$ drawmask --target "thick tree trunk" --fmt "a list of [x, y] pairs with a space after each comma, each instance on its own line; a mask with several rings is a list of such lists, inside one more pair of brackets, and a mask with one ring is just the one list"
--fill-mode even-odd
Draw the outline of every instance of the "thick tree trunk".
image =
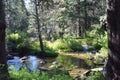
[[5, 53], [5, 30], [6, 26], [5, 19], [5, 15], [3, 7], [3, 3], [2, 0], [0, 0], [0, 80], [8, 80], [6, 79], [8, 75], [6, 60]]
[[108, 61], [106, 71], [107, 69], [107, 80], [120, 80], [120, 0], [106, 0], [108, 1], [107, 14], [108, 30], [108, 49], [109, 47]]

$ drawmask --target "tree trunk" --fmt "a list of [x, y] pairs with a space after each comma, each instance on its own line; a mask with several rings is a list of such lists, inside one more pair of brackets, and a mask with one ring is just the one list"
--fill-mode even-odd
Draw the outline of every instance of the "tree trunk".
[[120, 0], [106, 0], [108, 1], [107, 14], [108, 30], [108, 45], [109, 51], [108, 58], [108, 62], [106, 67], [108, 68], [106, 68], [107, 72], [107, 77], [106, 75], [107, 80], [120, 80]]
[[37, 5], [38, 6], [37, 0], [35, 0], [35, 5], [36, 17], [37, 24], [38, 30], [38, 36], [40, 44], [41, 52], [44, 53], [45, 52], [44, 49], [43, 42], [41, 34], [41, 27], [39, 21], [38, 9]]
[[[80, 0], [77, 0], [77, 6], [78, 18], [78, 28], [79, 32], [78, 30], [78, 36], [81, 37], [85, 37], [85, 33], [86, 21], [86, 9], [85, 12], [85, 19], [84, 19], [85, 21], [85, 25], [83, 26], [82, 27], [81, 22], [80, 11], [81, 5], [80, 7], [81, 3], [80, 5]], [[86, 2], [85, 4], [85, 9], [86, 7]], [[87, 0], [85, 0], [85, 1], [86, 1]]]
[[85, 29], [88, 29], [88, 20], [87, 7], [87, 0], [84, 0], [84, 16], [85, 14], [84, 18], [84, 22], [83, 33], [84, 31], [83, 35], [85, 38]]
[[80, 0], [77, 0], [77, 10], [78, 22], [78, 36], [81, 37], [82, 37], [83, 32], [83, 28], [82, 28], [81, 24], [80, 11]]
[[5, 19], [5, 15], [3, 7], [3, 0], [0, 0], [0, 80], [8, 80], [6, 78], [8, 77], [8, 73], [6, 61], [5, 50], [5, 30], [6, 26]]

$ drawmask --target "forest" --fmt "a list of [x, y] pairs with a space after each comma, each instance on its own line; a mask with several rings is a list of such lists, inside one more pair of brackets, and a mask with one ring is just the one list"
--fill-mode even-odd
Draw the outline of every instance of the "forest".
[[0, 0], [0, 80], [120, 80], [120, 50], [119, 52], [120, 46], [120, 0]]

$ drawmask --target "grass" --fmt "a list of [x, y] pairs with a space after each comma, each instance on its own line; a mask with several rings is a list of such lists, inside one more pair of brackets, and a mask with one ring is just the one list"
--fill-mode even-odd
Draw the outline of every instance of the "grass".
[[52, 45], [50, 45], [52, 49], [53, 47], [53, 50], [64, 52], [70, 52], [83, 51], [83, 48], [80, 42], [75, 39], [71, 38], [65, 38], [61, 39], [57, 39], [54, 43], [53, 41]]
[[25, 70], [27, 69], [21, 69], [23, 70], [15, 71], [17, 72], [9, 70], [10, 78], [12, 78], [12, 80], [71, 80], [72, 79], [68, 74], [62, 73], [65, 71], [59, 70], [55, 69], [57, 70], [53, 70], [49, 72], [44, 72], [40, 71], [34, 72], [29, 72]]
[[105, 80], [105, 77], [104, 77], [102, 72], [98, 71], [99, 72], [90, 72], [90, 75], [86, 77], [84, 77], [80, 80]]

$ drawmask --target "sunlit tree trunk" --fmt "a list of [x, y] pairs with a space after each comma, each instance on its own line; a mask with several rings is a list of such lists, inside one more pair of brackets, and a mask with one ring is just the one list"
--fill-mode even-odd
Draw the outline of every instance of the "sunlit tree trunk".
[[0, 0], [0, 80], [7, 80], [8, 74], [6, 61], [5, 52], [5, 30], [6, 26], [5, 19], [5, 15], [3, 7], [3, 0]]
[[120, 80], [120, 0], [106, 0], [108, 1], [107, 14], [108, 30], [108, 48], [109, 50], [108, 59], [107, 68], [106, 66], [107, 73], [106, 78], [107, 76], [107, 80]]

